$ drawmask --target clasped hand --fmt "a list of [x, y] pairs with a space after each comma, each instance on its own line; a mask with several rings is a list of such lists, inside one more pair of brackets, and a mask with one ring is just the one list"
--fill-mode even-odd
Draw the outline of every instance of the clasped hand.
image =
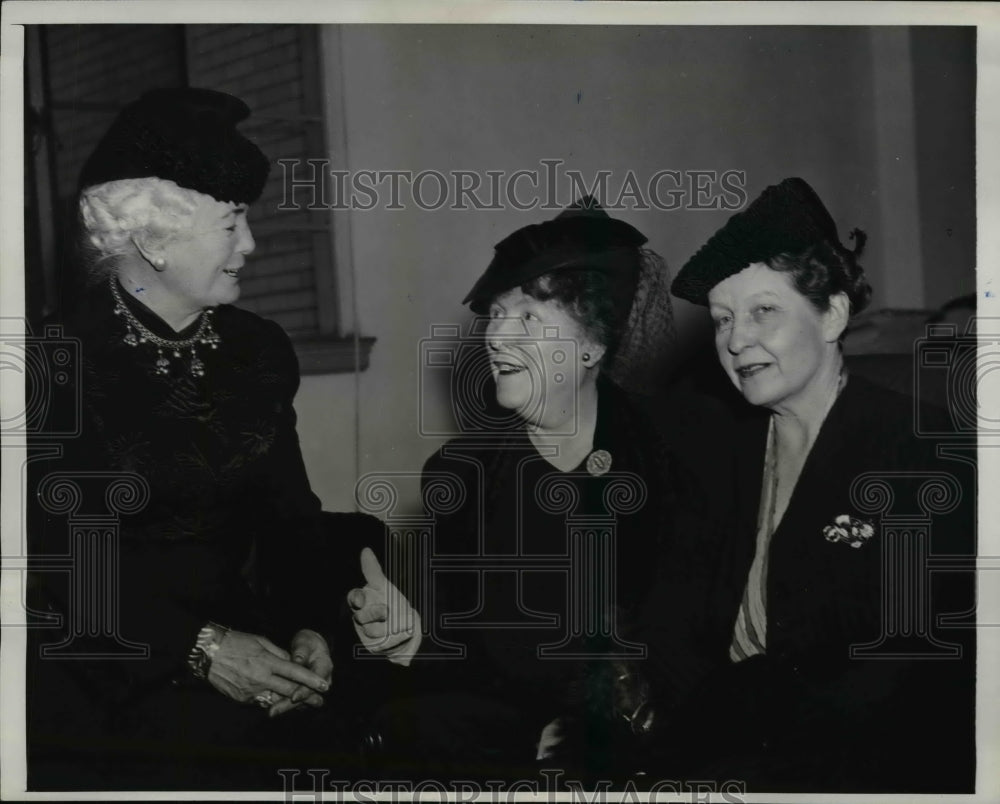
[[[212, 660], [207, 679], [215, 688], [235, 701], [248, 703], [269, 692], [277, 696], [268, 711], [271, 717], [303, 706], [323, 706], [323, 694], [329, 690], [334, 666], [325, 639], [314, 631], [303, 629], [295, 634], [289, 653], [262, 636], [232, 630], [226, 634]], [[360, 558], [365, 587], [350, 590], [347, 600], [353, 612], [354, 628], [360, 640], [369, 652], [387, 657], [390, 662], [408, 666], [419, 647], [422, 638], [420, 617], [407, 600], [387, 578], [373, 552], [365, 547]]]
[[323, 706], [323, 694], [329, 689], [333, 667], [326, 641], [316, 632], [305, 629], [298, 632], [292, 640], [291, 653], [283, 650], [264, 637], [232, 630], [226, 634], [213, 658], [207, 677], [212, 686], [235, 701], [243, 703], [254, 701], [257, 696], [270, 692], [278, 696], [269, 710], [271, 717], [304, 705], [316, 707]]

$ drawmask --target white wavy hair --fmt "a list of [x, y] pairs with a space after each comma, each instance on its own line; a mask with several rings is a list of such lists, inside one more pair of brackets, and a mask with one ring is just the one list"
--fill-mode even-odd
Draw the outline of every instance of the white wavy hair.
[[181, 187], [172, 181], [153, 177], [116, 180], [88, 187], [80, 194], [79, 207], [82, 248], [90, 280], [98, 283], [116, 271], [121, 257], [132, 252], [135, 247], [133, 241], [145, 247], [163, 246], [179, 234], [192, 229], [195, 212], [201, 193]]

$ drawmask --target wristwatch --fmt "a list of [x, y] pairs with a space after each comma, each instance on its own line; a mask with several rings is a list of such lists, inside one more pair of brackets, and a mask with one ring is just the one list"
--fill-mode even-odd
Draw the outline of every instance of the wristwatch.
[[208, 622], [199, 632], [195, 645], [188, 656], [187, 663], [195, 678], [206, 679], [213, 659], [220, 647], [222, 642], [229, 630], [228, 628], [213, 622]]

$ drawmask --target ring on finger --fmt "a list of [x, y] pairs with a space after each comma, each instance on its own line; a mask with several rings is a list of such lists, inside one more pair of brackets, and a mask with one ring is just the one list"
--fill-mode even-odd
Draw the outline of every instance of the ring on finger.
[[272, 706], [275, 702], [275, 696], [274, 692], [270, 690], [266, 690], [266, 691], [255, 696], [254, 701], [260, 706], [266, 708]]

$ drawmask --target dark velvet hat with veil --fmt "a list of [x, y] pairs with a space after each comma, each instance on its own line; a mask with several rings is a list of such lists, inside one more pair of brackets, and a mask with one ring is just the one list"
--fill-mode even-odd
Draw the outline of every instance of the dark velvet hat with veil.
[[179, 186], [207, 194], [222, 202], [252, 203], [260, 196], [269, 172], [269, 162], [258, 147], [237, 130], [236, 125], [251, 115], [248, 106], [240, 99], [215, 90], [192, 88], [165, 88], [151, 90], [123, 108], [83, 167], [79, 184], [80, 189], [114, 180], [153, 177], [174, 181]]
[[780, 254], [799, 252], [819, 242], [826, 241], [842, 249], [835, 222], [814, 190], [802, 178], [792, 177], [767, 188], [744, 210], [733, 215], [682, 268], [673, 281], [671, 288], [673, 295], [699, 305], [707, 305], [708, 292], [718, 283], [754, 263], [764, 262]]
[[673, 318], [667, 266], [659, 255], [644, 247], [648, 240], [639, 230], [624, 221], [610, 217], [592, 196], [584, 196], [551, 220], [522, 227], [496, 245], [493, 260], [463, 301], [476, 313], [483, 314], [495, 297], [546, 274], [568, 271], [602, 271], [610, 276], [617, 292], [627, 294], [630, 302], [612, 354], [606, 356], [602, 370], [605, 376], [627, 391], [646, 393], [650, 391], [673, 343]]
[[647, 237], [625, 221], [611, 218], [592, 196], [585, 196], [551, 220], [522, 227], [496, 245], [494, 258], [463, 301], [478, 313], [484, 313], [491, 299], [542, 275], [555, 271], [578, 269], [601, 270], [614, 273], [628, 269], [634, 271], [637, 250], [647, 242]]

